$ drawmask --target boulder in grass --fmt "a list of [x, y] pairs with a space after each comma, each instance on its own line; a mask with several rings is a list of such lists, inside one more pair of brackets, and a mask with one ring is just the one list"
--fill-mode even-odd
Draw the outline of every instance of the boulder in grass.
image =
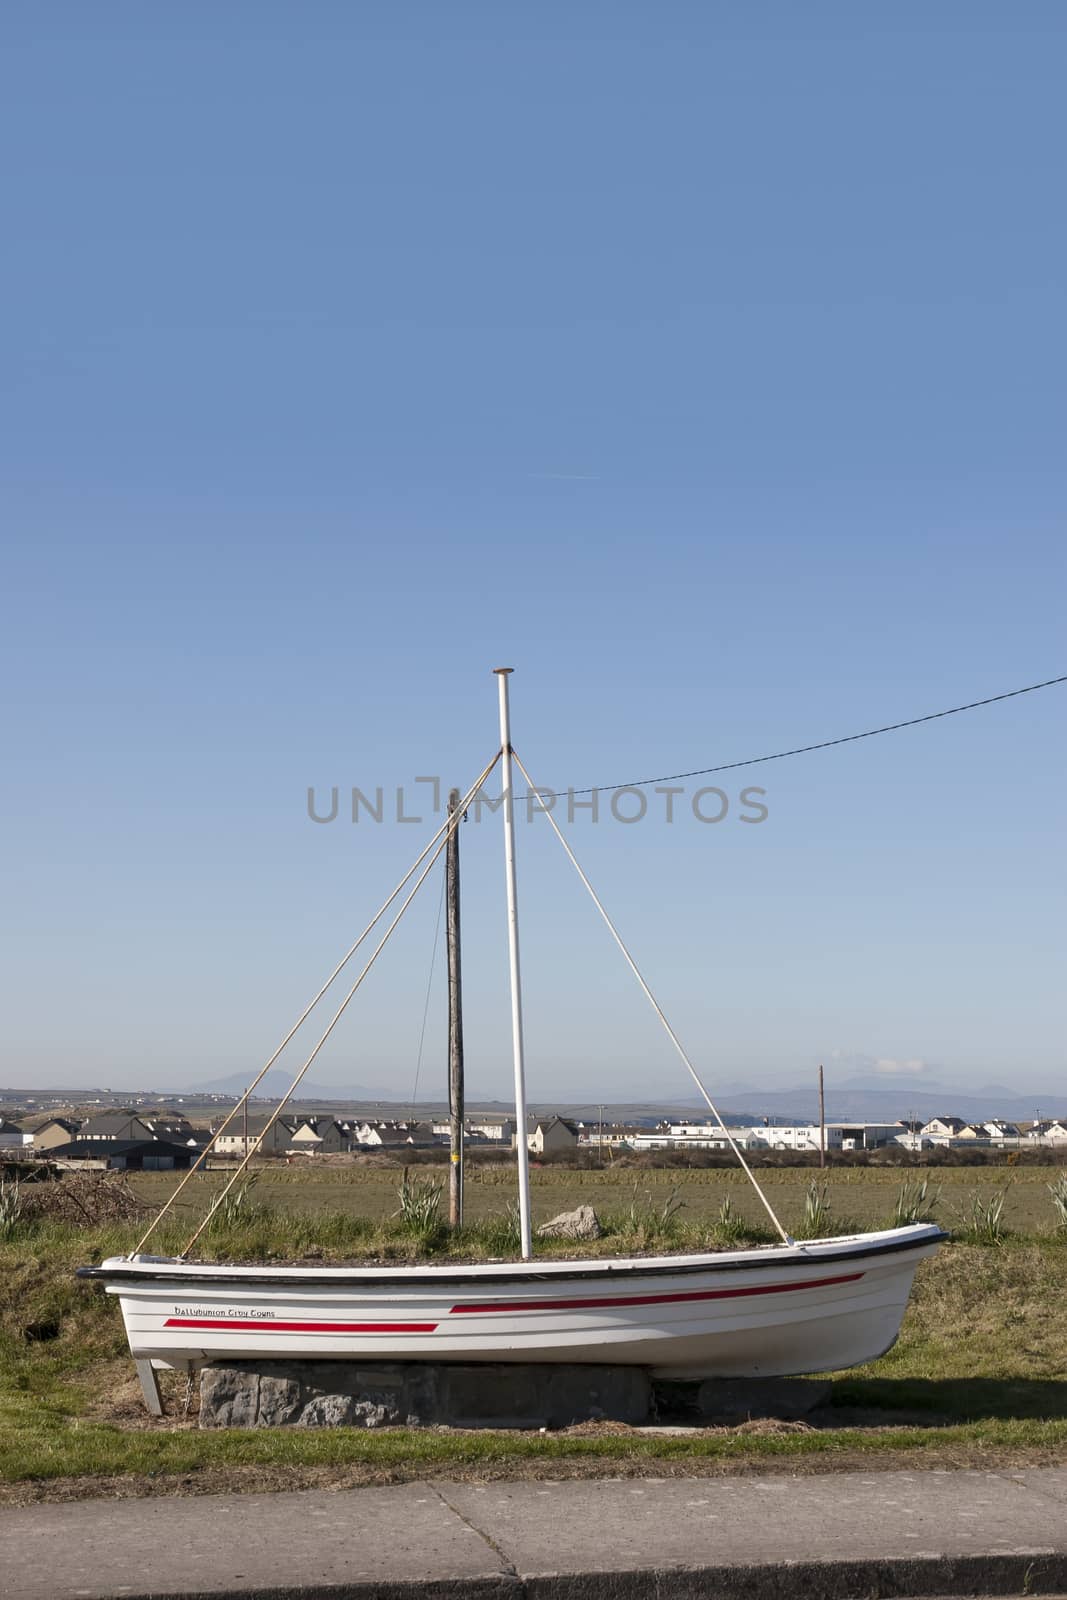
[[594, 1240], [602, 1237], [604, 1231], [592, 1207], [584, 1204], [573, 1211], [559, 1214], [542, 1225], [537, 1229], [538, 1237], [577, 1240]]

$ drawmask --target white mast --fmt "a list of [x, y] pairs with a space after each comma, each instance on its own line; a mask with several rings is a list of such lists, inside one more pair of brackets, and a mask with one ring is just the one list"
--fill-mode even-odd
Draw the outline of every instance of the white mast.
[[525, 1077], [515, 858], [514, 821], [508, 681], [512, 668], [498, 668], [493, 670], [498, 677], [501, 749], [501, 770], [504, 801], [504, 825], [512, 1018], [521, 1246], [522, 1260], [532, 1260], [532, 1247]]

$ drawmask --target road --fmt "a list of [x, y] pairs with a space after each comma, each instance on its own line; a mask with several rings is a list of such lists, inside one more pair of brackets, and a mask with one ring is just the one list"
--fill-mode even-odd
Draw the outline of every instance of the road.
[[695, 1596], [771, 1600], [791, 1594], [838, 1600], [870, 1595], [1067, 1594], [1067, 1468], [986, 1472], [947, 1471], [673, 1480], [625, 1479], [475, 1485], [439, 1481], [331, 1492], [173, 1497], [33, 1505], [0, 1512], [0, 1592], [26, 1600], [202, 1600], [211, 1596], [255, 1596], [257, 1600], [435, 1600], [505, 1596], [547, 1600], [689, 1600]]

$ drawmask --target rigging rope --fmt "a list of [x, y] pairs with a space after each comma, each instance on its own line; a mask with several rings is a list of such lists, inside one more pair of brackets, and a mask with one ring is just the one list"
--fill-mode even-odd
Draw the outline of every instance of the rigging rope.
[[288, 1090], [270, 1116], [251, 1149], [246, 1152], [240, 1164], [214, 1200], [212, 1207], [179, 1255], [179, 1260], [184, 1259], [210, 1222], [212, 1213], [222, 1202], [246, 1169], [298, 1086], [332, 1033], [356, 993], [447, 845], [448, 837], [461, 820], [460, 813], [448, 818], [445, 827], [445, 835], [401, 905], [396, 915], [295, 1077]]
[[[450, 818], [446, 818], [409, 870], [396, 886], [334, 969], [284, 1038], [217, 1129], [175, 1190], [157, 1213], [131, 1253], [139, 1254], [196, 1173], [203, 1168], [210, 1152], [241, 1110], [245, 1107], [254, 1091], [344, 968], [441, 838], [450, 832]], [[468, 791], [465, 803], [469, 803], [500, 760], [501, 752], [497, 751]], [[292, 1095], [292, 1085], [282, 1104]]]
[[[692, 1062], [579, 863], [550, 811], [545, 808], [544, 813], [645, 995], [652, 1006], [692, 1079], [723, 1132], [739, 1162], [752, 1184], [775, 1228], [785, 1244], [792, 1246], [796, 1243], [785, 1229], [705, 1087]], [[512, 756], [534, 794], [538, 793], [527, 770], [513, 748]]]
[[421, 1069], [433, 979], [435, 972], [440, 930], [445, 901], [447, 881], [443, 876], [437, 915], [422, 1017], [413, 1087], [409, 1110], [410, 1118], [415, 1119], [417, 1095]]

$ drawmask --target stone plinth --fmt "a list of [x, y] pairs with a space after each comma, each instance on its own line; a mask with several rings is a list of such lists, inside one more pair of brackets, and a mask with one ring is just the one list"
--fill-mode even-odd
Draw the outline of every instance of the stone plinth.
[[295, 1360], [274, 1362], [242, 1361], [206, 1366], [200, 1376], [200, 1427], [318, 1426], [341, 1425], [367, 1428], [437, 1426], [519, 1428], [556, 1428], [591, 1419], [639, 1424], [648, 1421], [651, 1405], [651, 1382], [645, 1370], [634, 1367], [499, 1363], [470, 1365]]
[[699, 1423], [734, 1425], [749, 1420], [763, 1419], [798, 1420], [828, 1400], [832, 1386], [827, 1378], [795, 1378], [707, 1379], [700, 1381], [655, 1380], [655, 1397], [659, 1416]]

